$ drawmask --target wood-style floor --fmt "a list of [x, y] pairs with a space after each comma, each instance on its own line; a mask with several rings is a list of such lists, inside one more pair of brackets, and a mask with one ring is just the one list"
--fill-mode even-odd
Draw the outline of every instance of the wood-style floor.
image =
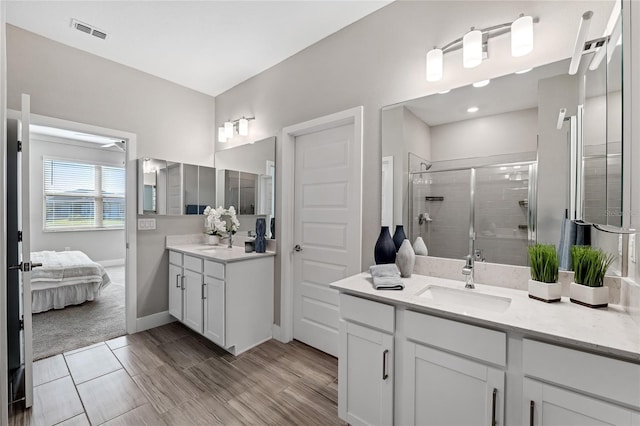
[[14, 408], [10, 416], [10, 425], [172, 425], [286, 425], [321, 425], [344, 424], [337, 416], [337, 359], [296, 341], [286, 344], [272, 340], [235, 357], [179, 324], [174, 323], [132, 335], [125, 336], [38, 361], [34, 365], [34, 406], [28, 410]]

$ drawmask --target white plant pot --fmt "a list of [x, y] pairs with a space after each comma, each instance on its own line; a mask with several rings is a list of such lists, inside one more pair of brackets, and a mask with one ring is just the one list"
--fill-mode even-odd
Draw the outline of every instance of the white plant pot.
[[212, 245], [218, 245], [220, 242], [220, 237], [217, 235], [210, 235], [206, 234], [205, 237], [205, 244]]
[[575, 303], [594, 308], [605, 307], [608, 305], [609, 299], [609, 288], [604, 286], [600, 287], [593, 287], [577, 284], [575, 282], [571, 282], [570, 287], [570, 300]]
[[539, 300], [546, 302], [558, 302], [561, 300], [562, 286], [560, 283], [546, 283], [530, 279], [528, 281], [528, 289], [529, 297], [534, 299]]

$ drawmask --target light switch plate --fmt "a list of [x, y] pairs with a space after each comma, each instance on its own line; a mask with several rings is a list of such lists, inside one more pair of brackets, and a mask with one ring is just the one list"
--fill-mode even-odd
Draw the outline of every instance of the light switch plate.
[[144, 219], [138, 219], [138, 230], [155, 230], [156, 228], [156, 219], [154, 218], [146, 218]]

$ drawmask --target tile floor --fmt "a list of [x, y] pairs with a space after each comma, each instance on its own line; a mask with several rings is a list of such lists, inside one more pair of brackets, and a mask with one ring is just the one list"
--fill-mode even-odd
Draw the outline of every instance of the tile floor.
[[10, 415], [10, 425], [197, 425], [288, 424], [321, 425], [344, 424], [337, 418], [337, 359], [296, 341], [286, 344], [272, 340], [235, 357], [178, 323], [173, 324], [118, 338], [34, 362], [34, 406], [28, 411], [16, 407]]

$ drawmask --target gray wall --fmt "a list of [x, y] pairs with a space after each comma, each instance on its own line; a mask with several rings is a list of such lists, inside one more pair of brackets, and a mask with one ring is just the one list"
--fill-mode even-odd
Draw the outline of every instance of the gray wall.
[[32, 251], [52, 250], [61, 251], [68, 247], [72, 250], [78, 250], [82, 251], [95, 261], [99, 262], [105, 260], [125, 260], [125, 230], [76, 231], [66, 232], [43, 232], [43, 157], [71, 160], [85, 161], [124, 166], [125, 153], [82, 146], [81, 143], [70, 144], [63, 141], [55, 142], [55, 138], [39, 136], [33, 136], [31, 140], [30, 165], [30, 211], [31, 217], [30, 226]]
[[[257, 139], [280, 133], [284, 127], [360, 105], [364, 105], [363, 196], [363, 214], [362, 269], [373, 263], [373, 249], [380, 227], [380, 169], [381, 153], [380, 130], [380, 107], [527, 68], [535, 65], [557, 61], [571, 56], [580, 15], [586, 10], [594, 10], [589, 36], [593, 38], [602, 35], [612, 6], [611, 2], [582, 1], [568, 2], [559, 1], [539, 2], [506, 1], [494, 2], [418, 1], [396, 1], [224, 93], [216, 97], [217, 126], [221, 125], [225, 118], [253, 114], [257, 119], [251, 122], [251, 137]], [[445, 55], [443, 81], [431, 84], [425, 82], [425, 53], [434, 45], [443, 45], [459, 37], [472, 26], [485, 27], [514, 20], [522, 11], [542, 18], [535, 27], [534, 52], [521, 58], [511, 58], [509, 36], [498, 37], [490, 41], [490, 59], [477, 68], [463, 69], [459, 51]], [[279, 316], [279, 283], [276, 283], [276, 321]], [[276, 199], [282, 196], [282, 186], [277, 183]], [[278, 142], [277, 159], [281, 158], [281, 147]]]
[[[33, 113], [83, 123], [131, 132], [137, 134], [137, 156], [169, 159], [178, 162], [212, 166], [214, 147], [213, 132], [214, 98], [139, 71], [52, 41], [21, 29], [7, 25], [7, 58], [8, 108], [19, 109], [21, 93], [31, 94], [31, 109]], [[137, 313], [140, 317], [167, 310], [167, 270], [164, 251], [164, 237], [168, 232], [175, 234], [200, 232], [203, 228], [201, 218], [178, 217], [157, 217], [157, 230], [138, 232], [137, 274], [138, 300]]]

